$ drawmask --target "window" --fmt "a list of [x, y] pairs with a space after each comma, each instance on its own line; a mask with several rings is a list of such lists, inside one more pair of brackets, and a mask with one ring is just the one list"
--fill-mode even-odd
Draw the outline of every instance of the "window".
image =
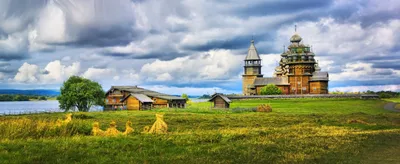
[[116, 98], [113, 98], [113, 102], [115, 103], [116, 102]]

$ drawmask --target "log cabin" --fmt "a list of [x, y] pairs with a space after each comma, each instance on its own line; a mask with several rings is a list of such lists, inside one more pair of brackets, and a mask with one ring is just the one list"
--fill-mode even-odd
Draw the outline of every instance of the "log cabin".
[[214, 109], [215, 108], [229, 108], [230, 106], [231, 100], [225, 96], [221, 94], [217, 93], [215, 94], [210, 98], [209, 102], [213, 102]]
[[106, 93], [105, 105], [104, 110], [146, 110], [154, 108], [186, 108], [186, 99], [179, 97], [165, 94], [149, 90], [135, 86], [112, 86]]

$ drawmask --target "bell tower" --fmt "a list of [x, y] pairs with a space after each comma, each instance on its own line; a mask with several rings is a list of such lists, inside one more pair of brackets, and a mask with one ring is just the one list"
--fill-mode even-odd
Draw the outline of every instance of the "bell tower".
[[244, 69], [244, 73], [242, 76], [243, 83], [242, 86], [243, 95], [252, 95], [256, 94], [256, 89], [254, 85], [254, 82], [257, 77], [264, 77], [261, 73], [261, 59], [254, 44], [254, 40], [251, 40], [251, 42], [250, 46], [248, 50], [248, 53], [244, 61], [245, 62]]

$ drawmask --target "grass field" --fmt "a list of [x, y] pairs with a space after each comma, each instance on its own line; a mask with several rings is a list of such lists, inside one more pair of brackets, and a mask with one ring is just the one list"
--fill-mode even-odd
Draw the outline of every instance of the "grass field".
[[[387, 101], [377, 100], [339, 99], [289, 99], [287, 100], [254, 100], [236, 101], [231, 104], [231, 109], [210, 109], [210, 103], [194, 103], [189, 105], [187, 109], [162, 109], [150, 111], [128, 111], [108, 112], [74, 113], [72, 122], [60, 127], [54, 127], [53, 122], [64, 117], [64, 113], [26, 115], [20, 116], [6, 116], [0, 117], [0, 163], [155, 163], [400, 163], [400, 114], [387, 111], [382, 108]], [[117, 121], [118, 129], [124, 131], [125, 122], [130, 120], [136, 132], [128, 136], [108, 137], [90, 136], [93, 121], [99, 121], [102, 129], [106, 129], [112, 120]], [[164, 113], [164, 119], [168, 126], [169, 133], [161, 135], [144, 134], [140, 133], [145, 126], [150, 126], [155, 120], [155, 113]], [[272, 113], [261, 113], [253, 112], [253, 108], [260, 104], [271, 104], [273, 109]]]

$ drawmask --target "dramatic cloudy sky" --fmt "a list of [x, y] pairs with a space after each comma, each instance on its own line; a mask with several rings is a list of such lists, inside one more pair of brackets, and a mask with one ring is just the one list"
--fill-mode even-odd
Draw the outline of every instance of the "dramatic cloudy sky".
[[73, 75], [78, 75], [100, 82], [106, 90], [112, 85], [137, 85], [172, 94], [188, 93], [197, 95], [214, 92], [241, 93], [241, 76], [243, 69], [243, 60], [253, 35], [262, 58], [264, 76], [271, 76], [284, 46], [289, 44], [289, 38], [294, 32], [294, 25], [297, 24], [298, 32], [303, 38], [304, 43], [312, 45], [323, 71], [330, 72], [330, 90], [353, 91], [376, 90], [387, 90], [400, 91], [400, 2], [396, 0], [210, 0], [0, 0], [0, 88], [27, 89], [58, 89], [64, 80]]

